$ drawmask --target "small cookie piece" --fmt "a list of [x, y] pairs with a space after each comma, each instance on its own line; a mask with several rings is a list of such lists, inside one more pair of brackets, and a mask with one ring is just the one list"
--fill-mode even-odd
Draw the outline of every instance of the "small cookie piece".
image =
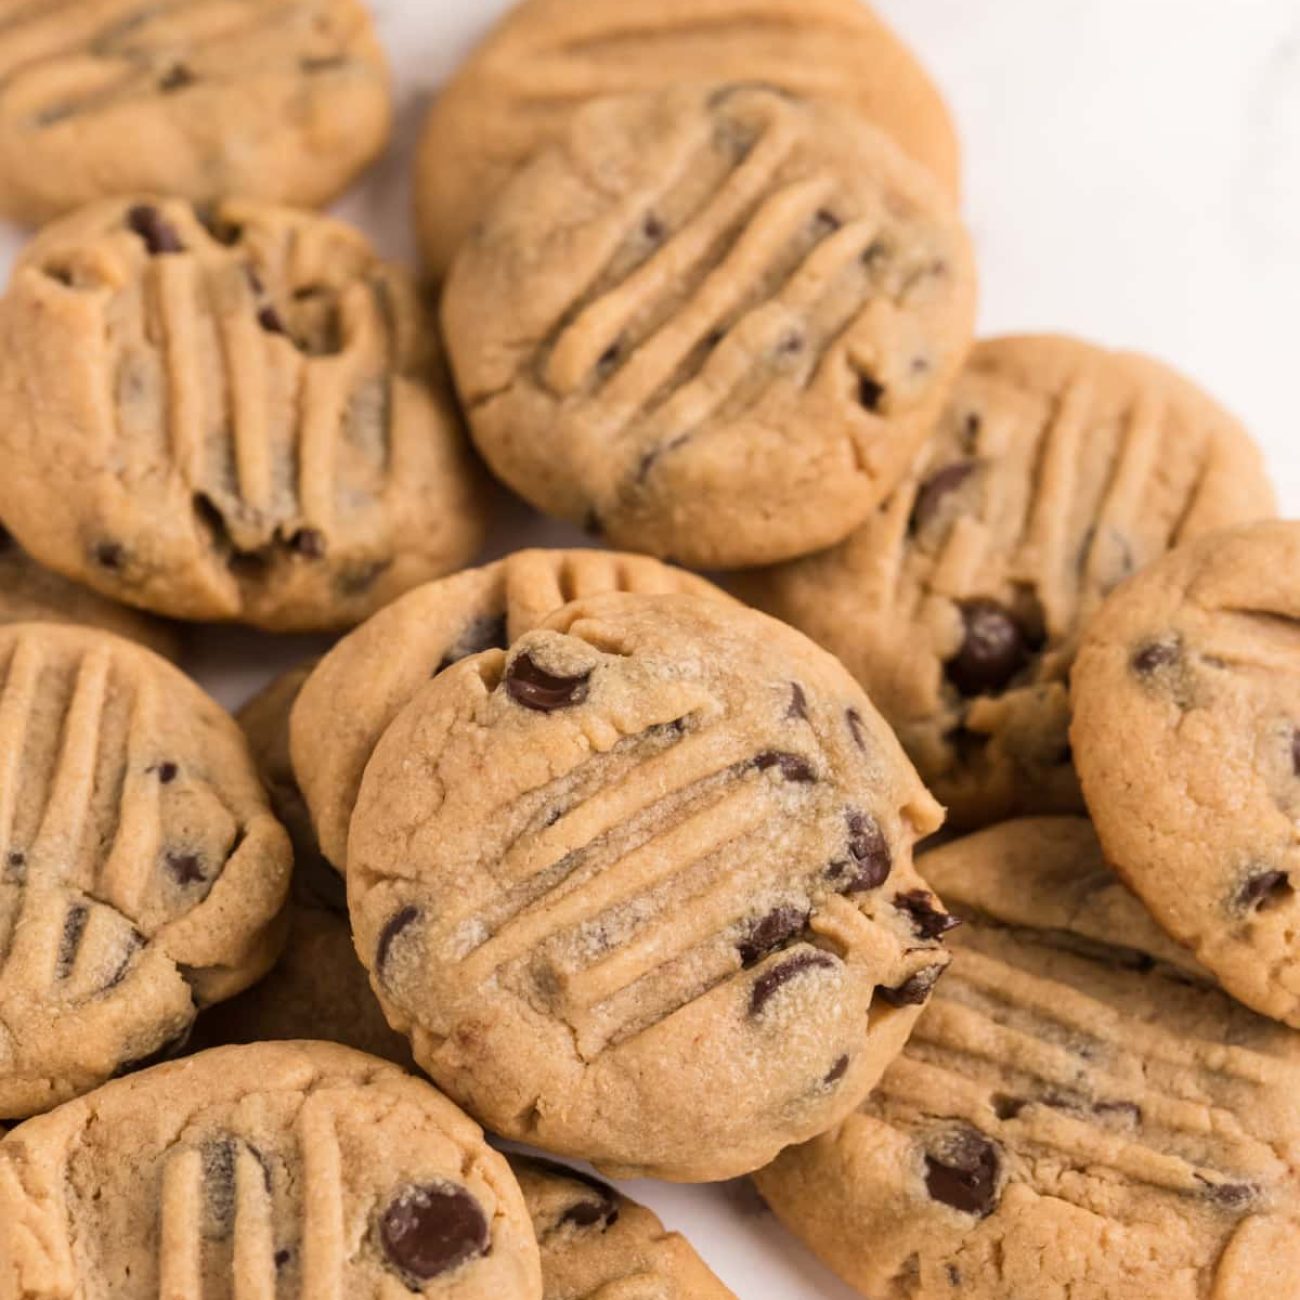
[[708, 80], [747, 81], [837, 101], [871, 121], [935, 175], [953, 197], [958, 189], [959, 153], [955, 130], [943, 98], [911, 52], [861, 0], [600, 0], [525, 0], [506, 16], [436, 97], [421, 140], [416, 183], [417, 224], [425, 259], [436, 275], [444, 274], [460, 244], [484, 214], [501, 185], [520, 164], [563, 135], [576, 107], [602, 95], [658, 90], [671, 82]]
[[1271, 521], [1205, 537], [1179, 549], [1117, 591], [1097, 614], [1083, 642], [1072, 678], [1073, 744], [1084, 793], [1108, 857], [1170, 935], [1187, 945], [1230, 993], [1253, 1008], [1300, 1029], [1300, 744], [1300, 523]]
[[1104, 863], [1092, 828], [1081, 818], [1008, 822], [924, 855], [920, 869], [965, 923], [952, 935], [953, 963], [909, 1043], [867, 1104], [838, 1128], [781, 1156], [755, 1180], [776, 1213], [849, 1283], [878, 1300], [1028, 1300], [1229, 1300], [1300, 1299], [1300, 1036], [1247, 1010], [1224, 995], [1157, 927]]
[[166, 658], [176, 660], [181, 652], [176, 628], [111, 601], [40, 566], [24, 552], [7, 532], [0, 528], [0, 623], [35, 622], [69, 623], [93, 626], [136, 642]]
[[244, 621], [280, 630], [348, 627], [403, 591], [468, 561], [483, 539], [481, 484], [439, 373], [433, 325], [411, 276], [379, 260], [362, 234], [325, 216], [235, 201], [202, 215], [182, 200], [138, 198], [95, 204], [45, 229], [24, 251], [0, 310], [0, 447], [7, 469], [0, 481], [0, 515], [37, 561], [112, 596], [176, 617]]
[[740, 578], [735, 589], [758, 606], [794, 625], [841, 658], [894, 727], [925, 781], [960, 826], [982, 825], [1023, 812], [1077, 812], [1083, 808], [1068, 741], [1068, 679], [1080, 632], [1112, 587], [1177, 544], [1211, 530], [1272, 515], [1275, 503], [1261, 456], [1245, 431], [1204, 393], [1159, 363], [1060, 336], [1001, 337], [978, 344], [939, 423], [903, 483], [876, 514], [838, 548]]
[[391, 90], [387, 61], [362, 0], [223, 0], [156, 7], [133, 0], [67, 0], [59, 5], [8, 3], [0, 36], [0, 213], [30, 223], [42, 222], [87, 202], [118, 194], [153, 190], [207, 203], [231, 195], [311, 207], [329, 203], [384, 148], [391, 130]]
[[23, 1118], [75, 1096], [184, 1039], [199, 1007], [230, 997], [259, 978], [272, 964], [284, 933], [279, 921], [292, 865], [288, 838], [271, 814], [234, 721], [180, 672], [148, 651], [97, 630], [44, 623], [0, 626], [0, 810], [0, 1118]]
[[356, 945], [391, 1024], [410, 1035], [420, 1066], [495, 1132], [620, 1171], [695, 1182], [748, 1171], [849, 1113], [899, 1049], [947, 958], [939, 939], [949, 922], [912, 867], [912, 843], [937, 827], [940, 813], [869, 701], [837, 662], [790, 629], [751, 611], [696, 596], [607, 595], [569, 604], [505, 651], [489, 650], [446, 669], [417, 693], [385, 731], [366, 769], [351, 826], [346, 880]]
[[933, 178], [842, 104], [798, 100], [762, 86], [690, 86], [599, 101], [578, 112], [563, 140], [540, 154], [503, 188], [483, 227], [461, 247], [442, 303], [449, 353], [476, 444], [498, 476], [540, 509], [599, 530], [613, 544], [715, 569], [772, 562], [836, 543], [896, 485], [937, 415], [970, 345], [975, 298], [972, 250], [957, 217]]
[[680, 1234], [667, 1232], [655, 1214], [600, 1181], [561, 1164], [513, 1154], [509, 1160], [527, 1203], [540, 1249], [545, 1300], [707, 1300], [736, 1300], [732, 1292], [723, 1285]]
[[505, 1160], [487, 1146], [479, 1128], [429, 1085], [382, 1061], [331, 1044], [302, 1042], [216, 1049], [121, 1080], [19, 1127], [0, 1142], [0, 1296], [7, 1300], [55, 1300], [92, 1295], [124, 1300], [210, 1296], [403, 1297], [409, 1294], [453, 1300], [542, 1300], [537, 1246], [522, 1196]]
[[730, 603], [731, 598], [703, 578], [649, 558], [604, 550], [522, 550], [492, 564], [419, 587], [385, 608], [335, 646], [303, 685], [291, 722], [292, 771], [305, 796], [325, 858], [341, 867], [345, 864], [349, 825], [365, 766], [385, 728], [431, 676], [470, 655], [492, 648], [504, 649], [568, 601], [610, 592], [648, 594], [689, 593]]

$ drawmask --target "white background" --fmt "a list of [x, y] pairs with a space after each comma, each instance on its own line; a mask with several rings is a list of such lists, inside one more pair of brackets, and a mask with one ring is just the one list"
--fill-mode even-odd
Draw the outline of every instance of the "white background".
[[[950, 96], [965, 142], [967, 215], [981, 260], [983, 333], [1052, 329], [1152, 352], [1182, 367], [1243, 417], [1266, 448], [1287, 513], [1300, 508], [1300, 0], [878, 0], [877, 6], [913, 43]], [[395, 257], [410, 256], [408, 160], [420, 119], [437, 86], [506, 0], [375, 0], [399, 81], [399, 142], [392, 154], [341, 207]], [[637, 1184], [631, 1190], [688, 1235], [742, 1300], [848, 1300], [853, 1295], [781, 1232], [743, 1184], [689, 1189]], [[215, 630], [201, 635], [190, 667], [227, 705], [236, 706], [277, 665], [289, 665], [314, 643]], [[530, 522], [522, 511], [493, 537], [493, 553], [524, 543], [580, 544], [568, 529]], [[7, 261], [19, 236], [0, 227], [0, 260]]]

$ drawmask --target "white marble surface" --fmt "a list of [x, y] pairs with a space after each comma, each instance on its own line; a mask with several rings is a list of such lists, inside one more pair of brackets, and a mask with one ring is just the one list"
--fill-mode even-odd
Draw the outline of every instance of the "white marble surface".
[[[878, 7], [912, 40], [945, 87], [961, 124], [966, 156], [966, 211], [978, 245], [983, 285], [982, 331], [1057, 330], [1153, 352], [1182, 367], [1243, 416], [1266, 447], [1286, 511], [1300, 514], [1300, 430], [1296, 394], [1300, 343], [1300, 0], [900, 0], [879, 0]], [[400, 76], [401, 146], [341, 207], [395, 255], [410, 255], [407, 172], [411, 139], [428, 97], [505, 0], [377, 0], [383, 30]], [[851, 1294], [779, 1230], [743, 1185], [688, 1189], [642, 1184], [631, 1189], [691, 1238], [742, 1300], [849, 1300]], [[227, 703], [235, 705], [278, 664], [290, 664], [309, 643], [216, 632], [204, 636], [191, 668]], [[577, 541], [566, 529], [531, 522], [522, 512], [494, 538], [494, 552], [525, 542]], [[17, 246], [18, 234], [0, 229], [0, 261]]]

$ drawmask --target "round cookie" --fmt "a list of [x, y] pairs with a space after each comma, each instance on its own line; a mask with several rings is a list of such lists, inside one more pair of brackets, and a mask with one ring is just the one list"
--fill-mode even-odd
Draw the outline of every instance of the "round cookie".
[[1085, 638], [1072, 676], [1073, 741], [1082, 787], [1108, 857], [1168, 932], [1191, 949], [1232, 995], [1265, 1014], [1300, 1028], [1300, 836], [1300, 522], [1270, 522], [1235, 529], [1185, 545], [1120, 588], [1096, 615]]
[[506, 179], [526, 160], [562, 136], [577, 106], [604, 95], [657, 90], [676, 81], [722, 80], [769, 84], [797, 94], [836, 100], [874, 123], [917, 161], [929, 168], [953, 197], [958, 191], [959, 153], [955, 130], [942, 97], [914, 56], [861, 0], [626, 0], [526, 0], [512, 9], [436, 97], [420, 143], [416, 183], [417, 228], [427, 264], [441, 276]]
[[130, 0], [68, 0], [60, 4], [8, 5], [0, 44], [0, 214], [36, 224], [99, 197], [153, 190], [207, 203], [230, 195], [315, 207], [330, 202], [383, 148], [390, 134], [392, 111], [388, 64], [362, 0], [219, 0], [215, 3], [149, 6]]
[[175, 628], [111, 601], [38, 565], [0, 527], [0, 623], [29, 622], [70, 623], [93, 626], [136, 642], [168, 659], [176, 660], [180, 653], [179, 638]]
[[612, 544], [714, 569], [777, 561], [838, 542], [894, 487], [936, 416], [970, 344], [976, 297], [970, 244], [948, 200], [931, 176], [842, 104], [798, 100], [762, 86], [678, 85], [662, 92], [595, 101], [575, 115], [563, 140], [543, 151], [505, 186], [481, 228], [463, 245], [448, 280], [442, 308], [449, 353], [476, 444], [498, 476], [538, 508], [600, 531]]
[[274, 629], [320, 629], [352, 625], [406, 589], [464, 564], [483, 538], [481, 486], [439, 371], [434, 327], [411, 276], [379, 260], [361, 233], [320, 215], [234, 201], [202, 214], [182, 200], [134, 198], [95, 204], [46, 228], [23, 253], [0, 309], [0, 449], [8, 466], [0, 482], [0, 515], [35, 559], [110, 596], [181, 618], [243, 621]]
[[292, 772], [306, 799], [324, 857], [341, 867], [345, 864], [349, 823], [366, 764], [388, 724], [431, 676], [463, 658], [490, 648], [503, 649], [568, 601], [609, 592], [656, 594], [683, 592], [730, 602], [730, 598], [704, 579], [649, 558], [604, 550], [525, 550], [478, 569], [469, 570], [413, 590], [378, 613], [335, 646], [303, 685], [291, 722]]
[[953, 962], [904, 1052], [863, 1107], [835, 1130], [783, 1155], [757, 1176], [758, 1188], [777, 1214], [849, 1283], [878, 1300], [1013, 1300], [1245, 1300], [1253, 1296], [1300, 1298], [1300, 1036], [1252, 1013], [1225, 996], [1168, 940], [1104, 864], [1094, 833], [1083, 819], [1061, 818], [1006, 823], [923, 856], [919, 866], [965, 923], [951, 936]]
[[121, 1080], [23, 1125], [0, 1142], [0, 1295], [6, 1300], [54, 1300], [93, 1295], [128, 1300], [226, 1295], [240, 1297], [445, 1297], [449, 1300], [542, 1300], [537, 1246], [520, 1190], [503, 1157], [487, 1147], [480, 1129], [428, 1084], [372, 1057], [330, 1044], [305, 1042], [216, 1049]]
[[911, 865], [912, 842], [937, 827], [940, 813], [871, 704], [837, 662], [793, 631], [756, 613], [697, 596], [610, 595], [570, 603], [511, 646], [464, 659], [424, 685], [388, 727], [368, 763], [351, 825], [346, 876], [355, 940], [391, 1024], [410, 1035], [417, 1062], [493, 1131], [617, 1171], [699, 1182], [744, 1173], [845, 1116], [899, 1049], [947, 959], [939, 938], [950, 922]]
[[736, 1300], [732, 1292], [721, 1283], [680, 1234], [667, 1232], [652, 1212], [590, 1176], [550, 1161], [512, 1154], [509, 1160], [528, 1206], [541, 1254], [544, 1300], [710, 1300]]
[[924, 779], [959, 826], [989, 824], [1021, 812], [1076, 812], [1083, 807], [1068, 745], [1068, 677], [1081, 630], [1108, 592], [1122, 579], [1183, 541], [1213, 529], [1271, 515], [1274, 499], [1259, 452], [1241, 427], [1205, 394], [1159, 363], [1060, 336], [1003, 337], [978, 343], [944, 413], [904, 481], [876, 514], [841, 545], [824, 553], [739, 578], [735, 588], [753, 603], [799, 628], [840, 657], [893, 726]]
[[0, 824], [0, 1118], [18, 1118], [45, 1110], [182, 1041], [200, 1007], [232, 996], [259, 978], [272, 963], [282, 938], [281, 914], [291, 866], [289, 840], [269, 810], [242, 738], [232, 720], [187, 677], [149, 652], [98, 630], [48, 624], [0, 626]]

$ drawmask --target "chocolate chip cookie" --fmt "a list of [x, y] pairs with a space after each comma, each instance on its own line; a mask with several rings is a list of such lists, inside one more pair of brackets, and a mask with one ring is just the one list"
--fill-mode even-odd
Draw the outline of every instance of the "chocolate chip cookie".
[[773, 562], [839, 542], [896, 485], [941, 408], [970, 343], [976, 289], [969, 242], [949, 202], [931, 176], [843, 104], [800, 100], [764, 86], [676, 86], [660, 93], [600, 100], [577, 112], [562, 141], [544, 150], [502, 189], [488, 217], [457, 255], [442, 304], [448, 347], [475, 441], [498, 477], [539, 508], [601, 532], [613, 544], [715, 569]]
[[735, 1300], [734, 1294], [719, 1281], [680, 1234], [667, 1232], [653, 1213], [598, 1180], [563, 1165], [524, 1156], [509, 1157], [529, 1209], [541, 1254], [544, 1300]]
[[1083, 807], [1068, 742], [1068, 678], [1081, 630], [1112, 587], [1174, 546], [1207, 531], [1272, 514], [1273, 496], [1259, 452], [1241, 427], [1205, 394], [1157, 362], [1060, 337], [998, 338], [978, 344], [945, 411], [904, 482], [862, 527], [832, 551], [740, 578], [736, 589], [754, 603], [803, 630], [842, 659], [894, 727], [927, 783], [960, 826], [990, 823], [1020, 812], [1073, 812]]
[[420, 689], [383, 734], [366, 769], [351, 826], [346, 877], [356, 945], [392, 1025], [409, 1034], [420, 1066], [494, 1131], [611, 1169], [699, 1182], [747, 1171], [848, 1114], [895, 1055], [948, 960], [939, 938], [952, 922], [912, 868], [912, 842], [936, 828], [940, 813], [869, 701], [838, 663], [794, 631], [759, 614], [699, 596], [613, 594], [570, 603], [504, 651], [488, 650], [450, 667]]
[[561, 137], [576, 107], [602, 95], [659, 89], [672, 82], [708, 79], [755, 82], [838, 101], [874, 123], [956, 195], [959, 165], [955, 131], [942, 97], [912, 54], [870, 9], [855, 0], [603, 0], [526, 0], [510, 12], [435, 99], [421, 142], [416, 188], [419, 232], [426, 259], [436, 274], [444, 273], [457, 249], [509, 175], [539, 149]]
[[1233, 1003], [1165, 936], [1105, 865], [1091, 827], [1079, 818], [1010, 822], [925, 855], [920, 869], [965, 923], [952, 935], [953, 963], [905, 1051], [868, 1103], [835, 1130], [783, 1156], [757, 1176], [759, 1188], [779, 1216], [851, 1284], [879, 1300], [1012, 1300], [1245, 1300], [1253, 1296], [1300, 1298], [1300, 1036]]
[[384, 147], [391, 128], [391, 95], [387, 62], [361, 0], [186, 0], [161, 6], [141, 0], [80, 0], [27, 4], [8, 0], [0, 33], [0, 213], [34, 223], [102, 197], [151, 189], [205, 202], [232, 195], [315, 207], [333, 199]]
[[1300, 522], [1272, 522], [1245, 527], [1191, 542], [1126, 584], [1104, 605], [1087, 631], [1073, 675], [1073, 741], [1083, 789], [1108, 856], [1167, 932], [1190, 947], [1232, 995], [1261, 1012], [1300, 1028], [1300, 756]]
[[27, 622], [73, 623], [93, 626], [137, 642], [167, 658], [175, 660], [180, 654], [179, 638], [174, 627], [109, 600], [42, 567], [30, 558], [4, 530], [0, 527], [0, 623]]
[[0, 626], [0, 834], [0, 1118], [23, 1117], [52, 1107], [184, 1039], [199, 1007], [233, 996], [269, 968], [282, 938], [281, 914], [291, 866], [289, 839], [270, 813], [239, 730], [228, 716], [180, 672], [147, 651], [95, 629], [47, 624]]
[[[468, 656], [491, 648], [504, 649], [568, 601], [607, 592], [653, 594], [684, 592], [728, 602], [729, 598], [706, 580], [646, 557], [581, 549], [517, 551], [501, 561], [420, 587], [381, 611], [334, 647], [304, 684], [292, 717], [292, 771], [305, 796], [323, 854], [340, 868], [345, 864], [349, 824], [364, 770], [378, 740], [398, 712], [434, 674]], [[300, 820], [294, 812], [289, 819], [290, 828]]]
[[0, 310], [0, 516], [37, 561], [116, 598], [177, 617], [246, 621], [277, 630], [349, 626], [410, 587], [455, 568], [472, 556], [483, 536], [480, 484], [438, 371], [433, 325], [411, 276], [378, 258], [358, 231], [318, 215], [238, 201], [201, 212], [182, 200], [138, 198], [95, 204], [46, 228], [22, 255]]
[[521, 1193], [504, 1159], [485, 1144], [481, 1130], [430, 1086], [375, 1058], [326, 1043], [292, 1043], [217, 1049], [120, 1080], [21, 1126], [0, 1143], [0, 1295], [36, 1300], [110, 1295], [116, 1300], [299, 1296], [315, 1300], [416, 1295], [461, 1300], [542, 1300], [537, 1246]]

